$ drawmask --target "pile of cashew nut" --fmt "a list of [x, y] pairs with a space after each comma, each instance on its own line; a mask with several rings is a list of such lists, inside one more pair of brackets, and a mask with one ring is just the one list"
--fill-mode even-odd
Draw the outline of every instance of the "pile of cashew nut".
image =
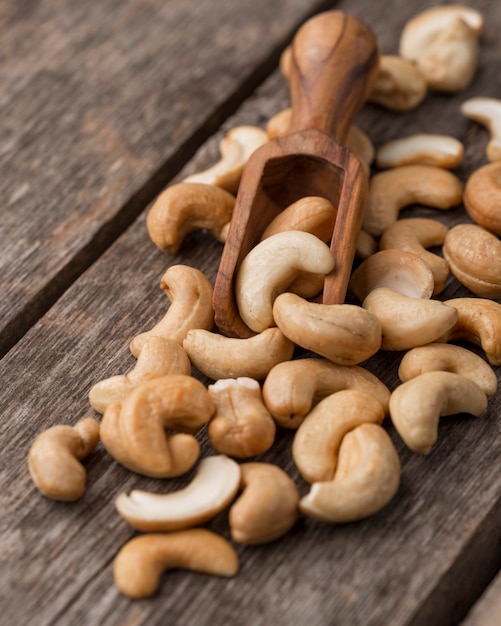
[[[236, 281], [236, 299], [242, 320], [256, 333], [248, 339], [227, 338], [215, 331], [211, 282], [197, 269], [182, 265], [171, 265], [159, 282], [170, 303], [163, 319], [131, 339], [130, 348], [137, 361], [132, 371], [97, 382], [89, 392], [90, 403], [103, 420], [88, 418], [72, 426], [57, 425], [38, 436], [29, 452], [29, 470], [36, 486], [46, 497], [70, 501], [83, 496], [86, 474], [81, 462], [100, 441], [114, 460], [134, 472], [159, 479], [181, 476], [196, 466], [195, 476], [185, 488], [165, 494], [137, 491], [117, 495], [116, 510], [127, 523], [143, 533], [122, 547], [114, 563], [115, 582], [122, 593], [133, 599], [154, 594], [166, 569], [182, 567], [221, 576], [235, 576], [240, 566], [232, 543], [200, 526], [225, 510], [232, 542], [251, 545], [274, 541], [288, 532], [302, 514], [329, 523], [345, 523], [372, 516], [390, 503], [400, 487], [400, 458], [385, 421], [391, 421], [397, 437], [413, 452], [428, 455], [438, 439], [440, 416], [466, 413], [481, 417], [498, 385], [493, 366], [501, 365], [501, 256], [501, 100], [473, 98], [462, 105], [463, 114], [487, 127], [492, 135], [486, 154], [490, 162], [473, 173], [465, 186], [451, 170], [461, 162], [465, 147], [454, 137], [421, 134], [393, 140], [376, 149], [365, 132], [353, 126], [346, 144], [361, 160], [370, 179], [368, 199], [349, 288], [355, 302], [337, 305], [318, 304], [324, 278], [333, 268], [333, 258], [328, 246], [337, 211], [325, 198], [305, 197], [283, 211], [267, 228], [258, 244], [242, 262]], [[413, 109], [432, 91], [461, 91], [471, 82], [476, 69], [483, 18], [476, 10], [456, 4], [431, 8], [409, 21], [402, 32], [399, 56], [383, 56], [379, 75], [369, 101], [398, 112]], [[147, 226], [152, 241], [164, 252], [176, 253], [189, 231], [202, 228], [224, 243], [243, 167], [255, 148], [287, 131], [291, 112], [286, 109], [270, 119], [265, 130], [250, 126], [235, 127], [221, 142], [221, 160], [210, 168], [166, 189], [149, 210]], [[272, 448], [278, 429], [293, 429], [292, 457], [299, 473], [310, 488], [305, 496], [283, 468], [254, 459]], [[404, 352], [398, 372], [401, 383], [392, 391], [362, 364], [380, 350]], [[417, 217], [400, 218], [400, 211], [417, 203], [439, 210], [451, 210], [463, 203], [471, 221], [449, 229], [436, 219]], [[447, 281], [458, 279], [473, 296], [440, 301]], [[201, 458], [200, 436], [205, 436], [215, 454]], [[206, 386], [191, 374], [193, 367], [214, 382]], [[290, 58], [286, 49], [279, 64], [286, 77]], [[296, 347], [314, 353], [294, 359]], [[455, 344], [458, 340], [476, 345], [475, 351]], [[443, 256], [429, 250], [442, 248]]]

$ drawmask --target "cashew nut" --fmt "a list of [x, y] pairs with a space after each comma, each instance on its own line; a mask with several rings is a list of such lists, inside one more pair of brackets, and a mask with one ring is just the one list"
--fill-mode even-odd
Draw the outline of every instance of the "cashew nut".
[[94, 418], [85, 418], [76, 423], [74, 427], [67, 425], [56, 425], [46, 430], [37, 436], [30, 449], [28, 457], [28, 466], [30, 475], [35, 485], [42, 494], [51, 499], [63, 501], [74, 501], [81, 497], [85, 491], [86, 471], [80, 461], [90, 454], [99, 441], [99, 424]]
[[459, 205], [462, 199], [462, 183], [453, 173], [438, 167], [429, 165], [408, 165], [377, 173], [371, 179], [368, 198], [362, 228], [374, 236], [380, 236], [391, 224], [397, 220], [400, 210], [411, 204], [420, 204], [443, 210]]
[[384, 429], [376, 424], [367, 423], [359, 426], [344, 436], [339, 449], [336, 473], [331, 481], [313, 483], [309, 493], [300, 500], [300, 510], [307, 515], [325, 522], [342, 523], [363, 519], [379, 511], [390, 502], [398, 490], [401, 471], [399, 457], [391, 439]]
[[501, 162], [494, 162], [483, 166], [476, 170], [470, 177], [466, 183], [464, 197], [464, 205], [469, 215], [474, 222], [501, 236]]
[[201, 329], [190, 330], [182, 345], [194, 366], [207, 376], [213, 380], [228, 378], [248, 377], [258, 380], [264, 379], [272, 367], [281, 362], [291, 360], [295, 345], [277, 328], [269, 328], [258, 334], [246, 339], [230, 338]]
[[486, 149], [487, 157], [489, 161], [494, 162], [501, 160], [501, 99], [484, 97], [477, 97], [466, 100], [462, 103], [460, 109], [465, 116], [485, 126], [488, 130], [491, 136]]
[[464, 146], [460, 141], [453, 137], [447, 135], [427, 134], [416, 134], [389, 141], [378, 148], [376, 159], [376, 166], [381, 169], [393, 168], [407, 165], [424, 164], [449, 169], [455, 168], [461, 163], [464, 153]]
[[214, 517], [233, 500], [240, 486], [241, 475], [240, 467], [236, 462], [224, 455], [218, 455], [201, 459], [196, 475], [187, 487], [167, 494], [156, 494], [134, 489], [129, 495], [122, 493], [118, 496], [115, 503], [118, 513], [135, 529], [143, 531], [170, 531], [183, 529], [202, 524]]
[[225, 241], [235, 202], [235, 197], [223, 189], [212, 185], [190, 182], [182, 182], [170, 186], [160, 194], [150, 209], [147, 216], [147, 229], [151, 239], [163, 252], [176, 253], [187, 235], [196, 229], [207, 229], [218, 241]]
[[399, 367], [398, 374], [401, 381], [405, 382], [423, 373], [433, 371], [449, 371], [460, 375], [473, 381], [483, 390], [487, 397], [491, 397], [497, 390], [497, 377], [494, 371], [482, 358], [471, 351], [457, 345], [437, 343], [415, 348], [407, 352], [402, 359]]
[[412, 62], [399, 56], [393, 55], [381, 55], [378, 73], [372, 90], [368, 97], [368, 101], [375, 103], [394, 111], [406, 111], [416, 108], [423, 100], [427, 94], [428, 87], [424, 78]]
[[[103, 444], [110, 454], [120, 463], [133, 471], [149, 476], [158, 477], [169, 477], [178, 476], [188, 471], [198, 459], [200, 448], [198, 441], [191, 435], [208, 422], [216, 409], [204, 385], [194, 377], [183, 375], [169, 375], [143, 383], [137, 387], [122, 401], [110, 405], [104, 413], [101, 428], [101, 437]], [[182, 432], [171, 435], [166, 435], [165, 428]]]
[[275, 422], [264, 404], [259, 383], [253, 379], [246, 377], [242, 377], [235, 379], [222, 379], [207, 388], [216, 408], [216, 412], [208, 426], [208, 436], [212, 446], [219, 453], [238, 458], [246, 458], [262, 454], [270, 448], [274, 441], [276, 429]]
[[345, 366], [336, 364], [321, 358], [305, 358], [282, 363], [272, 368], [265, 380], [263, 388], [263, 398], [275, 421], [282, 427], [296, 429], [302, 422], [313, 406], [328, 395], [344, 389], [355, 389], [366, 392], [378, 400], [387, 409], [390, 392], [386, 386], [373, 374], [360, 366]]
[[355, 365], [367, 359], [378, 351], [381, 345], [381, 325], [376, 316], [358, 306], [349, 304], [326, 305], [307, 301], [293, 293], [284, 293], [276, 298], [273, 308], [273, 315], [276, 323], [285, 336], [298, 345], [342, 365]]
[[239, 543], [250, 545], [267, 543], [275, 540], [284, 535], [294, 524], [298, 517], [299, 492], [294, 482], [282, 469], [275, 465], [267, 463], [243, 463], [241, 467], [241, 486], [244, 491], [229, 511], [229, 521], [232, 539]]
[[243, 260], [237, 273], [235, 284], [235, 293], [239, 312], [243, 320], [251, 330], [259, 333], [273, 325], [273, 302], [277, 295], [285, 291], [290, 283], [302, 272], [308, 272], [325, 275], [333, 269], [334, 259], [329, 247], [318, 238], [309, 233], [295, 230], [275, 234], [262, 241], [250, 251]]
[[187, 569], [211, 575], [231, 577], [237, 574], [239, 568], [238, 557], [234, 549], [226, 539], [206, 529], [198, 528], [163, 534], [157, 533], [136, 537], [123, 546], [115, 558], [113, 569], [115, 583], [122, 594], [132, 599], [144, 598], [153, 595], [158, 588], [162, 574], [169, 569]]
[[395, 389], [390, 398], [390, 414], [393, 424], [408, 448], [415, 452], [423, 455], [428, 454], [438, 438], [438, 425], [440, 416], [468, 413], [478, 417], [484, 412], [487, 406], [487, 396], [473, 381], [458, 374], [446, 371], [424, 373], [404, 383]]
[[176, 342], [181, 345], [189, 330], [196, 328], [210, 329], [214, 322], [214, 313], [212, 303], [213, 289], [211, 284], [202, 272], [197, 269], [184, 265], [173, 265], [165, 272], [160, 282], [160, 286], [170, 300], [171, 304], [163, 318], [151, 329], [134, 337], [130, 345], [131, 352], [134, 356], [138, 357], [147, 338], [151, 336], [161, 336]]

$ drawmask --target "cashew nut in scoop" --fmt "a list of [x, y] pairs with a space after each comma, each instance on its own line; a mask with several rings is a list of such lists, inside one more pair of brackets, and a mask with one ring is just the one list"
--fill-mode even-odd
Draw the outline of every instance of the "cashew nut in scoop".
[[385, 416], [385, 408], [377, 399], [365, 392], [353, 389], [346, 389], [334, 393], [325, 398], [316, 405], [306, 417], [296, 432], [293, 442], [292, 453], [294, 461], [303, 478], [309, 483], [333, 480], [336, 471], [338, 450], [345, 435], [362, 424], [367, 423], [381, 424]]
[[258, 333], [274, 325], [272, 308], [275, 297], [285, 291], [301, 271], [324, 275], [328, 274], [334, 268], [334, 258], [328, 246], [312, 234], [300, 231], [287, 231], [273, 235], [262, 241], [249, 252], [240, 265], [235, 282], [235, 292], [238, 309], [243, 320], [250, 329]]
[[115, 583], [122, 594], [132, 599], [144, 598], [153, 595], [158, 588], [162, 574], [169, 569], [186, 569], [218, 576], [231, 577], [237, 574], [239, 567], [238, 557], [234, 549], [226, 539], [208, 530], [199, 528], [179, 531], [171, 533], [155, 533], [136, 537], [124, 545], [115, 558], [113, 569]]
[[191, 364], [183, 348], [173, 341], [159, 336], [151, 336], [146, 339], [140, 352], [135, 366], [127, 375], [117, 375], [100, 381], [92, 386], [89, 392], [89, 400], [92, 407], [99, 413], [103, 413], [110, 404], [124, 399], [137, 385], [152, 379], [171, 374], [184, 374], [189, 375], [191, 371]]
[[342, 523], [360, 520], [378, 512], [392, 500], [398, 490], [401, 472], [400, 461], [393, 442], [383, 427], [376, 424], [366, 423], [355, 428], [344, 436], [338, 454], [338, 460], [336, 472], [332, 480], [313, 483], [309, 493], [300, 500], [300, 509], [304, 514], [323, 521], [333, 523]]
[[469, 215], [474, 222], [501, 236], [501, 162], [495, 162], [484, 165], [478, 169], [471, 175], [466, 184], [464, 196], [464, 205]]
[[377, 168], [384, 169], [393, 168], [408, 165], [420, 164], [429, 165], [450, 169], [457, 167], [461, 163], [464, 153], [464, 145], [454, 137], [446, 135], [428, 134], [416, 134], [389, 141], [378, 148], [376, 159]]
[[214, 313], [212, 304], [213, 290], [212, 285], [202, 272], [195, 268], [184, 265], [173, 265], [165, 272], [160, 282], [160, 286], [167, 296], [171, 303], [164, 317], [148, 331], [138, 335], [131, 340], [130, 348], [133, 355], [138, 357], [147, 338], [151, 336], [161, 336], [171, 340], [181, 345], [189, 330], [195, 328], [210, 329], [214, 322]]
[[412, 62], [399, 56], [393, 55], [381, 55], [378, 73], [372, 90], [368, 97], [368, 101], [378, 104], [390, 110], [397, 111], [406, 111], [416, 108], [424, 99], [427, 94], [428, 86], [422, 75]]
[[269, 139], [267, 133], [259, 127], [247, 125], [233, 127], [222, 140], [219, 146], [222, 159], [205, 171], [193, 174], [185, 178], [183, 182], [192, 183], [203, 183], [220, 187], [233, 194], [237, 193], [243, 169], [251, 154], [259, 147], [266, 143]]
[[433, 274], [433, 296], [444, 290], [449, 273], [449, 265], [447, 261], [437, 254], [430, 252], [426, 249], [433, 246], [442, 246], [449, 229], [443, 224], [433, 219], [416, 217], [400, 219], [386, 229], [382, 235], [379, 244], [381, 250], [395, 249], [414, 254], [420, 258], [426, 264]]
[[234, 379], [222, 379], [207, 388], [216, 407], [216, 411], [208, 426], [208, 435], [211, 445], [217, 452], [236, 458], [247, 458], [262, 454], [268, 450], [274, 442], [276, 430], [275, 422], [263, 402], [260, 385], [256, 380], [246, 377], [242, 377]]
[[471, 380], [480, 387], [487, 397], [493, 396], [497, 388], [497, 377], [492, 367], [479, 356], [473, 352], [457, 345], [440, 343], [433, 343], [425, 346], [417, 347], [407, 352], [403, 357], [400, 363], [398, 374], [401, 381], [405, 382], [424, 373], [434, 371], [447, 371], [455, 373]]
[[367, 359], [378, 351], [381, 345], [381, 325], [377, 317], [359, 306], [348, 304], [327, 305], [308, 301], [292, 293], [284, 293], [276, 298], [273, 308], [273, 315], [276, 323], [285, 336], [298, 345], [342, 365], [355, 365]]
[[379, 236], [393, 223], [397, 220], [400, 210], [407, 206], [414, 204], [420, 204], [439, 209], [446, 210], [460, 204], [462, 199], [462, 184], [458, 177], [448, 171], [438, 167], [429, 165], [407, 165], [377, 173], [371, 178], [367, 204], [363, 221], [362, 228], [374, 236]]
[[487, 409], [487, 397], [480, 387], [469, 379], [455, 373], [443, 371], [439, 372], [434, 371], [422, 374], [404, 383], [395, 389], [390, 398], [390, 414], [393, 424], [408, 448], [417, 453], [425, 455], [430, 452], [438, 437], [438, 425], [440, 416], [468, 413], [478, 417]]
[[278, 425], [286, 428], [297, 429], [313, 406], [330, 394], [346, 389], [357, 389], [371, 395], [376, 399], [387, 409], [390, 393], [388, 389], [374, 374], [359, 366], [345, 366], [336, 364], [321, 358], [304, 358], [282, 363], [275, 366], [267, 376], [263, 386], [263, 399]]
[[240, 486], [241, 476], [240, 467], [236, 462], [224, 455], [205, 457], [200, 462], [197, 473], [189, 485], [183, 489], [165, 494], [156, 494], [134, 489], [129, 495], [122, 493], [118, 496], [115, 503], [118, 513], [135, 529], [148, 532], [155, 531], [168, 531], [179, 530], [203, 524], [214, 517], [232, 502]]
[[86, 471], [80, 461], [89, 455], [99, 442], [99, 424], [94, 418], [85, 418], [76, 423], [74, 427], [67, 425], [56, 425], [46, 430], [37, 436], [30, 449], [28, 457], [28, 466], [30, 475], [35, 485], [43, 495], [51, 499], [63, 501], [75, 501], [84, 494], [86, 482]]
[[241, 470], [241, 482], [242, 494], [232, 506], [229, 512], [229, 522], [232, 539], [239, 543], [250, 545], [267, 543], [275, 540], [284, 535], [295, 523], [298, 517], [299, 492], [293, 480], [280, 468], [274, 464], [254, 462], [256, 463], [244, 463], [240, 466]]
[[486, 154], [489, 161], [494, 162], [501, 160], [501, 99], [485, 97], [476, 97], [467, 100], [462, 103], [460, 109], [463, 114], [470, 119], [484, 125], [488, 130], [491, 136], [486, 149]]
[[[101, 428], [101, 440], [108, 452], [121, 464], [135, 472], [154, 477], [170, 477], [182, 475], [194, 465], [199, 455], [200, 447], [198, 442], [192, 434], [209, 421], [215, 410], [214, 405], [204, 385], [194, 377], [183, 375], [170, 375], [143, 383], [134, 389], [123, 401], [110, 405], [104, 413]], [[166, 433], [165, 428], [181, 432], [170, 435]]]
[[160, 194], [150, 209], [147, 216], [147, 229], [151, 239], [163, 252], [176, 253], [187, 235], [195, 230], [204, 229], [208, 231], [219, 241], [225, 241], [235, 202], [235, 197], [224, 189], [208, 184], [190, 182], [182, 182], [170, 186]]

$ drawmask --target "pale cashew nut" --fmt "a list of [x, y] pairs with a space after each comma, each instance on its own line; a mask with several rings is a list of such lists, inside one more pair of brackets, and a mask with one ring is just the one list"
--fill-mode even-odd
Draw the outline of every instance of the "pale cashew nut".
[[74, 501], [81, 497], [85, 491], [86, 479], [86, 471], [80, 461], [89, 455], [99, 442], [99, 423], [93, 418], [85, 418], [76, 423], [74, 427], [67, 425], [57, 425], [49, 428], [37, 436], [30, 449], [28, 457], [28, 466], [30, 475], [35, 485], [42, 494], [51, 499], [63, 501]]
[[[188, 471], [195, 463], [199, 456], [200, 446], [193, 434], [212, 417], [215, 407], [204, 385], [194, 377], [183, 375], [169, 375], [143, 383], [134, 389], [122, 402], [114, 403], [107, 408], [103, 416], [101, 431], [102, 443], [111, 455], [121, 464], [135, 472], [154, 477], [169, 477], [178, 476]], [[166, 428], [182, 432], [171, 435], [165, 433]]]
[[211, 531], [198, 528], [163, 534], [159, 533], [149, 534], [133, 538], [121, 548], [114, 561], [113, 570], [115, 583], [122, 594], [132, 599], [144, 598], [153, 595], [158, 588], [162, 574], [169, 569], [186, 569], [217, 576], [232, 577], [238, 572], [239, 566], [238, 557], [234, 549], [227, 540]]
[[176, 253], [187, 235], [198, 229], [204, 229], [208, 231], [219, 241], [225, 241], [235, 202], [235, 197], [224, 189], [211, 185], [196, 183], [181, 182], [170, 186], [160, 194], [150, 209], [147, 216], [147, 228], [150, 238], [163, 252]]
[[466, 183], [464, 197], [464, 205], [469, 215], [474, 222], [501, 236], [501, 162], [494, 162], [483, 166], [476, 170], [470, 177]]
[[487, 397], [493, 396], [497, 388], [497, 376], [491, 366], [475, 353], [460, 346], [440, 343], [433, 343], [425, 346], [417, 347], [407, 352], [401, 360], [398, 372], [400, 380], [405, 382], [423, 373], [433, 371], [449, 371], [460, 375], [473, 381], [483, 390]]
[[356, 389], [367, 393], [375, 398], [387, 409], [390, 393], [386, 385], [373, 374], [360, 366], [345, 366], [336, 364], [321, 358], [304, 358], [278, 364], [270, 371], [264, 383], [263, 390], [263, 398], [277, 424], [285, 428], [297, 429], [311, 409], [315, 405], [326, 396], [344, 389]]
[[292, 109], [289, 107], [280, 111], [271, 117], [266, 124], [266, 132], [270, 139], [275, 139], [287, 135], [289, 132], [292, 114]]
[[272, 309], [275, 297], [285, 291], [301, 271], [324, 275], [328, 274], [334, 267], [334, 258], [328, 246], [312, 234], [300, 231], [287, 231], [273, 235], [262, 241], [249, 252], [240, 265], [235, 282], [235, 294], [240, 315], [249, 328], [258, 333], [274, 325]]
[[430, 165], [448, 169], [453, 169], [461, 163], [464, 153], [464, 146], [460, 141], [453, 137], [447, 135], [429, 134], [424, 133], [407, 136], [389, 141], [379, 147], [376, 156], [376, 164], [378, 168], [385, 169], [418, 164]]
[[237, 542], [248, 545], [253, 545], [267, 543], [275, 540], [284, 535], [295, 523], [298, 517], [299, 492], [294, 482], [281, 468], [271, 463], [244, 463], [240, 466], [241, 470], [241, 486], [243, 493], [232, 506], [229, 512], [229, 522], [232, 539]]
[[305, 480], [310, 483], [322, 481], [329, 481], [333, 479], [336, 471], [338, 450], [345, 435], [362, 424], [367, 423], [381, 424], [385, 416], [385, 408], [377, 399], [365, 392], [353, 389], [346, 389], [334, 393], [325, 398], [316, 405], [306, 417], [295, 433], [292, 449], [292, 456], [299, 471]]
[[486, 154], [489, 161], [494, 162], [501, 160], [501, 99], [484, 97], [476, 97], [464, 101], [461, 105], [460, 110], [466, 117], [483, 125], [487, 128], [491, 136], [486, 149]]
[[276, 430], [275, 422], [263, 402], [260, 385], [256, 380], [246, 377], [242, 377], [234, 379], [222, 379], [207, 388], [217, 410], [208, 425], [208, 437], [213, 448], [219, 453], [238, 458], [246, 458], [262, 454], [268, 450], [274, 442]]
[[487, 396], [473, 381], [458, 374], [446, 371], [424, 373], [402, 384], [394, 390], [390, 398], [390, 415], [394, 426], [408, 448], [417, 453], [425, 455], [429, 453], [438, 438], [438, 425], [440, 416], [452, 415], [467, 413], [478, 417], [484, 412], [487, 406]]
[[359, 426], [345, 435], [339, 449], [336, 473], [331, 481], [317, 482], [313, 483], [309, 493], [300, 500], [300, 511], [309, 516], [329, 523], [342, 523], [360, 520], [378, 512], [392, 500], [399, 488], [401, 471], [400, 462], [395, 446], [384, 428], [376, 424], [367, 423]]
[[379, 69], [373, 88], [368, 97], [368, 101], [378, 104], [390, 110], [397, 111], [406, 111], [416, 108], [426, 97], [428, 89], [427, 83], [422, 75], [412, 62], [399, 56], [393, 55], [381, 55]]
[[430, 252], [426, 249], [433, 246], [443, 246], [449, 228], [436, 220], [416, 217], [400, 219], [386, 229], [382, 235], [379, 246], [381, 250], [395, 249], [414, 254], [421, 258], [432, 272], [434, 281], [433, 296], [444, 290], [449, 273], [449, 263], [437, 254]]
[[447, 170], [432, 165], [407, 165], [377, 173], [370, 180], [369, 195], [362, 226], [364, 230], [377, 237], [381, 235], [391, 224], [397, 220], [400, 210], [411, 204], [420, 204], [439, 209], [446, 210], [460, 204], [462, 199], [462, 184], [458, 177]]
[[298, 345], [342, 365], [355, 365], [369, 358], [377, 352], [381, 345], [381, 325], [377, 317], [359, 306], [348, 304], [327, 305], [307, 301], [293, 293], [284, 293], [276, 298], [273, 308], [273, 315], [276, 323], [285, 336]]
[[246, 339], [234, 338], [229, 338], [219, 334], [200, 329], [190, 330], [182, 345], [194, 366], [201, 372], [213, 380], [228, 378], [248, 377], [258, 380], [264, 379], [272, 367], [281, 362], [291, 360], [295, 346], [277, 327], [269, 328], [258, 334]]
[[160, 282], [160, 286], [170, 300], [171, 304], [163, 318], [148, 331], [135, 336], [131, 341], [130, 348], [133, 355], [138, 357], [147, 338], [151, 336], [161, 336], [171, 340], [181, 345], [189, 330], [196, 328], [210, 329], [214, 322], [214, 314], [212, 302], [213, 290], [211, 283], [200, 270], [184, 265], [173, 265], [165, 272]]
[[269, 139], [267, 133], [259, 127], [247, 125], [233, 127], [222, 140], [219, 145], [221, 155], [221, 159], [207, 170], [193, 174], [185, 178], [183, 182], [190, 183], [201, 183], [220, 187], [233, 194], [237, 193], [241, 177], [244, 167], [252, 153], [258, 148], [266, 143]]
[[165, 494], [156, 494], [135, 489], [128, 495], [122, 492], [117, 498], [115, 503], [118, 513], [135, 529], [148, 532], [155, 531], [168, 531], [179, 530], [203, 524], [214, 517], [232, 502], [240, 486], [241, 476], [240, 467], [236, 462], [224, 455], [209, 456], [201, 460], [195, 477], [185, 488]]

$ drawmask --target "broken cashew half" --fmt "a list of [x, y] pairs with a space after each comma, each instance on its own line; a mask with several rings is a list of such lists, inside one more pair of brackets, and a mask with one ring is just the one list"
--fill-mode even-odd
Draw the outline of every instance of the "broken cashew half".
[[494, 162], [501, 160], [501, 99], [484, 97], [476, 97], [467, 100], [462, 103], [460, 109], [463, 114], [470, 119], [484, 125], [488, 130], [491, 136], [486, 149], [486, 154], [489, 161]]
[[406, 111], [416, 108], [423, 100], [427, 94], [428, 88], [426, 81], [420, 72], [411, 61], [396, 55], [381, 55], [379, 68], [373, 88], [368, 97], [368, 101], [378, 104], [390, 110], [397, 111]]

